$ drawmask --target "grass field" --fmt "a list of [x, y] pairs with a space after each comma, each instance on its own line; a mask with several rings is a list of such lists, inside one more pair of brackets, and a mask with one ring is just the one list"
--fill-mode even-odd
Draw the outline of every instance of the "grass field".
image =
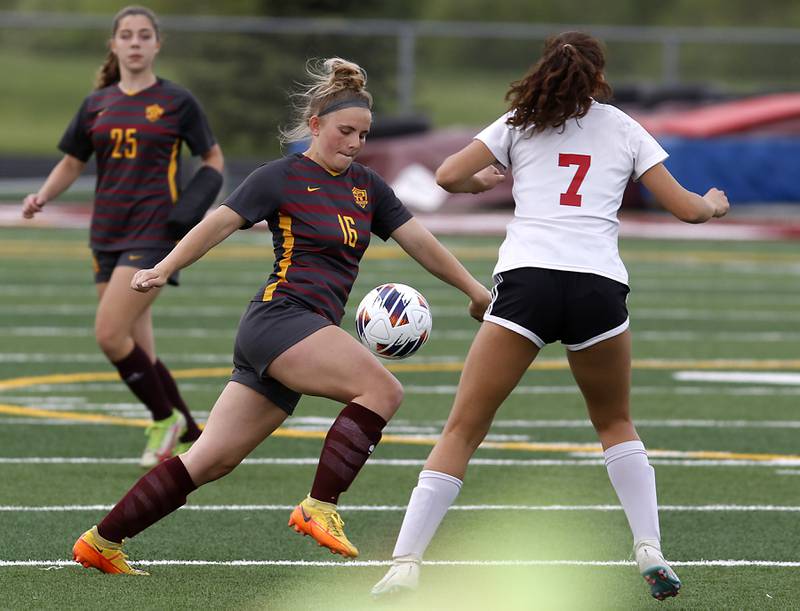
[[[425, 292], [435, 317], [433, 338], [417, 357], [390, 366], [406, 387], [405, 403], [370, 462], [341, 502], [348, 533], [363, 553], [358, 562], [342, 562], [285, 526], [291, 506], [308, 492], [323, 434], [340, 407], [326, 400], [306, 397], [283, 429], [231, 475], [192, 494], [189, 505], [128, 542], [128, 553], [153, 573], [149, 578], [123, 578], [87, 571], [69, 562], [73, 539], [100, 519], [141, 473], [135, 463], [143, 445], [142, 424], [147, 415], [120, 382], [95, 345], [92, 333], [94, 297], [84, 231], [1, 229], [0, 234], [0, 594], [1, 608], [310, 609], [647, 609], [795, 609], [798, 565], [796, 516], [800, 506], [798, 441], [800, 380], [800, 258], [796, 243], [723, 243], [626, 240], [622, 249], [633, 280], [630, 305], [634, 335], [634, 415], [657, 470], [664, 548], [686, 585], [678, 599], [656, 603], [631, 564], [629, 530], [606, 476], [592, 428], [558, 346], [548, 347], [500, 412], [487, 448], [479, 450], [458, 500], [430, 548], [420, 591], [409, 599], [377, 605], [368, 598], [369, 588], [384, 572], [411, 488], [449, 408], [463, 358], [476, 327], [466, 316], [461, 295], [427, 275], [395, 249], [377, 243], [368, 254], [351, 298], [354, 306], [370, 287], [387, 280], [405, 282]], [[186, 398], [202, 418], [226, 381], [237, 318], [271, 265], [272, 257], [263, 231], [237, 234], [183, 274], [183, 287], [166, 291], [154, 308], [159, 352], [179, 377]], [[488, 281], [499, 240], [456, 238], [446, 240], [478, 276]], [[352, 332], [352, 310], [343, 325]]]

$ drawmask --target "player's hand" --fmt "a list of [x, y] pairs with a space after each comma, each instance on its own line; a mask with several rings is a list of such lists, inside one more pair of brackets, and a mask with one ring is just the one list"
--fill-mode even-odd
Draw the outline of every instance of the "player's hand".
[[160, 287], [166, 284], [168, 278], [168, 274], [166, 274], [157, 268], [138, 270], [131, 280], [131, 288], [140, 292], [147, 292], [152, 289]]
[[713, 217], [719, 218], [725, 216], [729, 210], [730, 204], [724, 191], [722, 191], [716, 188], [712, 188], [702, 197], [714, 207], [714, 212]]
[[486, 288], [481, 285], [479, 293], [471, 298], [468, 309], [470, 315], [479, 322], [483, 322], [483, 317], [491, 301], [491, 294]]
[[472, 192], [474, 193], [478, 193], [490, 190], [505, 179], [505, 174], [493, 165], [490, 165], [476, 173], [473, 177], [475, 188]]
[[34, 215], [42, 211], [43, 208], [47, 201], [37, 194], [30, 194], [25, 197], [23, 201], [22, 216], [26, 219], [32, 219]]

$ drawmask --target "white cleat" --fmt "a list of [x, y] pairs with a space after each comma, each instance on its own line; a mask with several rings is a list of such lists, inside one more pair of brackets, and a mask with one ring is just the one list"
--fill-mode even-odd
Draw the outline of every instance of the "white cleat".
[[371, 595], [375, 598], [398, 593], [413, 591], [417, 589], [419, 583], [420, 561], [414, 558], [404, 558], [400, 559], [395, 559], [386, 574], [371, 590]]
[[641, 541], [635, 548], [634, 552], [640, 573], [650, 586], [652, 596], [658, 600], [663, 600], [668, 597], [677, 596], [682, 584], [677, 576], [665, 559], [660, 549], [660, 544], [656, 541]]

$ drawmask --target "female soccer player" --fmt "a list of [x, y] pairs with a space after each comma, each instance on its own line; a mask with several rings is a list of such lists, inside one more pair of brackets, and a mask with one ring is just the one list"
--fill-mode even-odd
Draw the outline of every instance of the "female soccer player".
[[[216, 197], [222, 183], [223, 155], [215, 142], [202, 109], [189, 91], [154, 75], [153, 64], [160, 49], [160, 33], [156, 15], [144, 7], [125, 7], [114, 18], [107, 59], [99, 70], [95, 90], [84, 101], [58, 144], [64, 155], [38, 192], [25, 197], [22, 214], [30, 219], [78, 178], [92, 153], [96, 153], [97, 180], [90, 238], [99, 305], [95, 316], [96, 341], [130, 389], [151, 411], [153, 422], [147, 430], [147, 442], [140, 464], [148, 468], [184, 449], [201, 435], [190, 413], [168, 368], [156, 356], [150, 308], [160, 291], [143, 294], [130, 292], [131, 277], [140, 269], [150, 267], [163, 258], [187, 229], [194, 216], [201, 216]], [[182, 193], [179, 188], [181, 142], [186, 141], [193, 154], [202, 156], [202, 165]], [[177, 274], [169, 282], [177, 284]]]
[[152, 269], [141, 270], [132, 278], [132, 287], [144, 293], [165, 284], [171, 275], [194, 261], [238, 229], [266, 220], [272, 233], [275, 258], [272, 274], [258, 291], [241, 319], [235, 344], [233, 375], [214, 406], [202, 435], [189, 451], [160, 464], [139, 480], [103, 520], [79, 538], [73, 549], [75, 560], [106, 572], [136, 573], [120, 550], [122, 539], [133, 536], [184, 504], [187, 495], [199, 486], [226, 475], [291, 414], [302, 394], [321, 396], [346, 404], [327, 433], [311, 492], [293, 511], [288, 524], [336, 553], [353, 558], [359, 553], [343, 533], [343, 523], [336, 509], [339, 495], [347, 490], [381, 438], [383, 428], [399, 407], [404, 392], [399, 382], [359, 342], [338, 326], [362, 256], [373, 232], [384, 241], [390, 237], [432, 274], [463, 291], [470, 298], [469, 313], [479, 320], [489, 304], [490, 294], [407, 210], [377, 173], [353, 161], [364, 144], [371, 125], [372, 97], [366, 89], [366, 75], [359, 65], [334, 57], [309, 68], [311, 83], [302, 95], [297, 125], [283, 135], [286, 142], [312, 137], [308, 151], [262, 165]]
[[559, 340], [566, 346], [568, 361], [603, 447], [608, 473], [632, 529], [637, 564], [656, 599], [677, 595], [680, 582], [661, 554], [654, 473], [630, 417], [631, 341], [626, 303], [628, 275], [617, 250], [618, 211], [628, 178], [642, 181], [664, 207], [682, 221], [698, 224], [727, 213], [729, 205], [724, 193], [712, 188], [702, 197], [684, 189], [661, 164], [668, 155], [640, 125], [618, 109], [594, 100], [611, 96], [604, 75], [605, 57], [600, 43], [589, 35], [570, 31], [547, 40], [542, 58], [506, 93], [511, 110], [478, 134], [473, 142], [445, 160], [437, 172], [437, 182], [451, 192], [482, 192], [504, 180], [495, 163], [511, 169], [514, 181], [515, 214], [499, 252], [491, 303], [467, 357], [451, 413], [413, 491], [387, 574], [373, 589], [374, 596], [417, 587], [421, 557], [461, 487], [468, 462], [485, 436], [498, 409], [545, 344]]

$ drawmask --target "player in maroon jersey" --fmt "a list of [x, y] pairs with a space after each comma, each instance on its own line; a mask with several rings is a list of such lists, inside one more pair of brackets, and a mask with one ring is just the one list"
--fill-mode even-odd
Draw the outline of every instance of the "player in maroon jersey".
[[219, 207], [190, 232], [162, 262], [133, 276], [132, 286], [143, 293], [164, 285], [172, 274], [196, 260], [235, 231], [266, 219], [271, 232], [275, 258], [272, 274], [254, 296], [240, 322], [234, 350], [234, 373], [212, 410], [202, 435], [188, 452], [162, 463], [142, 478], [97, 526], [83, 534], [72, 549], [77, 562], [108, 572], [136, 573], [122, 554], [120, 544], [186, 503], [186, 496], [201, 485], [226, 475], [286, 419], [303, 393], [326, 397], [346, 405], [327, 433], [310, 495], [293, 510], [289, 524], [335, 552], [353, 558], [359, 553], [343, 533], [343, 523], [336, 509], [339, 495], [348, 488], [380, 440], [383, 428], [399, 407], [404, 393], [401, 384], [365, 347], [338, 326], [362, 256], [373, 232], [384, 241], [391, 237], [428, 271], [464, 292], [470, 300], [469, 313], [479, 321], [489, 302], [489, 292], [413, 217], [377, 173], [353, 161], [364, 144], [371, 125], [372, 97], [365, 88], [367, 75], [357, 65], [335, 57], [309, 69], [313, 82], [303, 97], [297, 127], [286, 134], [286, 140], [298, 140], [309, 134], [312, 141], [307, 151], [265, 164], [252, 173]]
[[[140, 269], [149, 268], [162, 259], [216, 198], [222, 183], [223, 155], [214, 139], [202, 109], [188, 90], [156, 76], [152, 67], [160, 48], [159, 26], [154, 13], [143, 7], [126, 7], [115, 16], [107, 59], [98, 73], [96, 88], [84, 101], [58, 144], [64, 155], [37, 193], [25, 197], [22, 214], [30, 219], [76, 180], [92, 153], [96, 153], [97, 175], [90, 239], [99, 302], [95, 322], [96, 341], [134, 394], [149, 408], [153, 419], [140, 465], [148, 468], [186, 448], [201, 435], [167, 367], [156, 356], [150, 307], [160, 292], [134, 293], [129, 289], [132, 276]], [[185, 140], [193, 154], [201, 156], [203, 164], [182, 192], [180, 188], [180, 147]], [[168, 281], [177, 285], [177, 274]]]

